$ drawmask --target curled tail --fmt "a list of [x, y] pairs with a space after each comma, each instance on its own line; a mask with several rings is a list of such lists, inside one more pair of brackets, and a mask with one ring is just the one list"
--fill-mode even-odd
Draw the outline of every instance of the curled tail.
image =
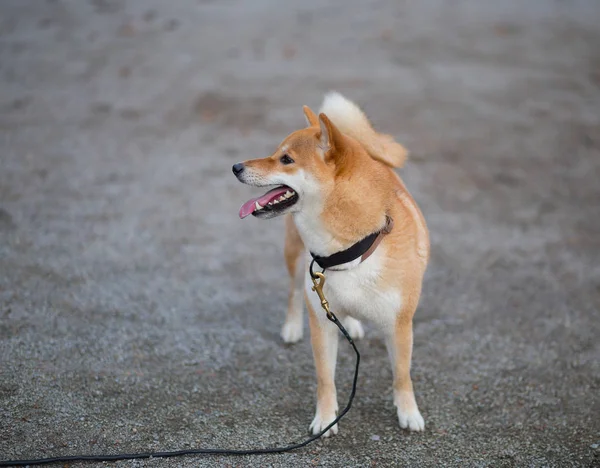
[[338, 92], [331, 92], [326, 94], [322, 105], [320, 111], [325, 114], [338, 128], [343, 133], [352, 137], [362, 144], [371, 157], [391, 167], [402, 167], [407, 159], [408, 152], [401, 144], [397, 143], [391, 135], [377, 133], [371, 125], [368, 119], [361, 109], [354, 103], [346, 98]]

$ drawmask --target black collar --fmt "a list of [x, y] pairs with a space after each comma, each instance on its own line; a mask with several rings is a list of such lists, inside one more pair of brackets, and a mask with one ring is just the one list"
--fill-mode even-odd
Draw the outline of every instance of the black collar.
[[[386, 223], [382, 230], [371, 234], [364, 238], [347, 249], [325, 257], [318, 256], [311, 252], [313, 259], [313, 263], [315, 262], [324, 270], [343, 264], [351, 262], [361, 257], [361, 262], [367, 259], [375, 250], [385, 235], [392, 231], [393, 226], [393, 222], [392, 218], [386, 215]], [[312, 271], [312, 262], [311, 269]]]

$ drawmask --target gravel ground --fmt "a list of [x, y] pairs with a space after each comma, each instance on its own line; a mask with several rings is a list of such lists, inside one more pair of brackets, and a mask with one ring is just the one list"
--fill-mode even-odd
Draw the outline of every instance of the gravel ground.
[[[313, 414], [315, 381], [309, 342], [285, 347], [278, 336], [286, 305], [287, 282], [282, 253], [282, 221], [238, 220], [237, 209], [255, 190], [237, 183], [229, 168], [237, 161], [269, 154], [286, 134], [304, 123], [300, 105], [318, 106], [324, 92], [335, 88], [363, 105], [377, 127], [395, 136], [412, 151], [412, 161], [401, 173], [427, 218], [432, 237], [432, 256], [416, 321], [413, 372], [418, 401], [428, 428], [422, 435], [400, 431], [391, 399], [391, 374], [382, 338], [371, 328], [359, 346], [364, 356], [355, 406], [340, 425], [340, 435], [290, 454], [239, 458], [202, 457], [115, 463], [119, 466], [523, 466], [599, 466], [600, 460], [600, 4], [595, 0], [418, 1], [225, 1], [2, 0], [0, 16], [0, 459], [76, 454], [204, 447], [242, 448], [279, 445], [304, 439]], [[342, 344], [337, 379], [341, 403], [350, 387], [354, 356]]]

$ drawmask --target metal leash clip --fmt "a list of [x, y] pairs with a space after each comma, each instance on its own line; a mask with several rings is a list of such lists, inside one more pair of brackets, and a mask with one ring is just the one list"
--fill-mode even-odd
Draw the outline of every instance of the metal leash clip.
[[311, 277], [313, 284], [312, 291], [315, 291], [319, 297], [322, 307], [325, 311], [329, 320], [335, 321], [335, 317], [332, 313], [329, 308], [329, 304], [324, 295], [323, 291], [323, 287], [325, 283], [325, 277], [323, 273], [315, 272], [311, 272]]

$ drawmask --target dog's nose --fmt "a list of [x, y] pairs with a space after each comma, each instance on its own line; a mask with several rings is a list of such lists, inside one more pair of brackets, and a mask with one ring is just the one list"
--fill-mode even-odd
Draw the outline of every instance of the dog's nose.
[[233, 173], [237, 176], [242, 172], [243, 172], [244, 168], [245, 168], [243, 163], [237, 163], [233, 165], [232, 169]]

